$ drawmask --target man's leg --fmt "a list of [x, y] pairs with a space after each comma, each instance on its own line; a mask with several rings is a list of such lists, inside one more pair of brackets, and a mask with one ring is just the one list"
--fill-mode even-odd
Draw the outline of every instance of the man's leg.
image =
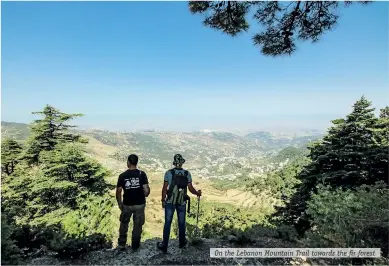
[[128, 228], [132, 213], [131, 214], [130, 207], [128, 206], [123, 205], [123, 211], [121, 212], [120, 219], [119, 237], [118, 240], [118, 246], [123, 247], [125, 247], [127, 240], [127, 236]]
[[179, 243], [180, 247], [184, 247], [186, 243], [186, 235], [185, 237], [186, 231], [186, 204], [182, 205], [177, 205], [176, 209], [177, 209], [178, 224], [179, 230]]
[[132, 206], [133, 212], [134, 214], [133, 219], [134, 225], [133, 223], [132, 240], [132, 249], [136, 250], [140, 245], [141, 236], [142, 230], [142, 226], [144, 225], [145, 221], [145, 205], [143, 204], [141, 205], [136, 205]]
[[172, 204], [168, 203], [166, 203], [165, 208], [165, 221], [163, 235], [163, 244], [167, 249], [170, 236], [171, 226], [174, 213], [174, 207]]

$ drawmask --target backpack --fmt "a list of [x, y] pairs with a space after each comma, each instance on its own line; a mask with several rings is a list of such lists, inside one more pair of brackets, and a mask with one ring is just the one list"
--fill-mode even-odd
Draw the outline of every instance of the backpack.
[[174, 205], [180, 205], [185, 203], [188, 199], [189, 198], [187, 194], [188, 178], [188, 171], [185, 170], [183, 174], [181, 171], [176, 173], [175, 169], [171, 169], [172, 178], [172, 182], [168, 189], [167, 196], [168, 201], [169, 201]]

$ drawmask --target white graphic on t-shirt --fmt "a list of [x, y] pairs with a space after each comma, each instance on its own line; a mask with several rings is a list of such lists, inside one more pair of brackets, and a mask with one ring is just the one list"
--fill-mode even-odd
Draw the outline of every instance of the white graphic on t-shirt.
[[132, 189], [139, 188], [140, 186], [140, 181], [138, 177], [136, 177], [134, 178], [126, 179], [125, 185], [125, 189]]

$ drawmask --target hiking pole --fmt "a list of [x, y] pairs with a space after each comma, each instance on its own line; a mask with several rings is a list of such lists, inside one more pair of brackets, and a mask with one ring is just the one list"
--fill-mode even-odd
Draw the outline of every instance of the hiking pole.
[[199, 230], [198, 226], [199, 218], [200, 201], [200, 196], [198, 196], [197, 199], [198, 204], [197, 213], [196, 229], [196, 235], [198, 235]]

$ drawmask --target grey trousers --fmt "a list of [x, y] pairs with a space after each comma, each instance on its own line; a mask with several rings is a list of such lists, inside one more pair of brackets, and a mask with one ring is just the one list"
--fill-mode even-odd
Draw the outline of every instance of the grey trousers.
[[132, 245], [138, 246], [140, 242], [142, 230], [142, 226], [144, 225], [145, 221], [145, 204], [141, 205], [133, 205], [129, 206], [123, 205], [123, 209], [120, 216], [120, 225], [119, 232], [118, 245], [122, 246], [126, 245], [128, 229], [130, 220], [133, 215], [133, 222], [132, 241]]

